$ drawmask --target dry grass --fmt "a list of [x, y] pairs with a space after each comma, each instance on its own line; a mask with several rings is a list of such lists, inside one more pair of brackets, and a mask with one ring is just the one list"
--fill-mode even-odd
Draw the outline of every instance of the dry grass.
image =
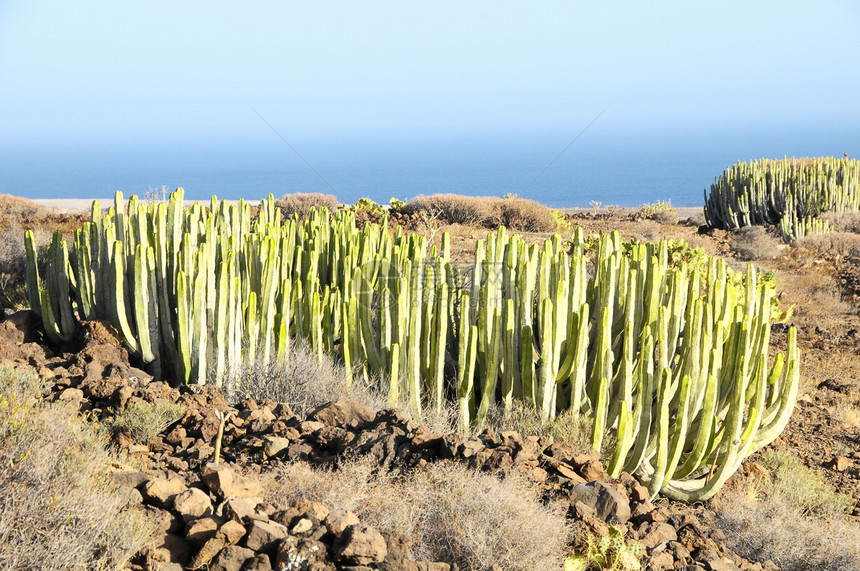
[[44, 386], [35, 376], [3, 366], [0, 370], [0, 515], [0, 568], [54, 570], [81, 569], [119, 569], [143, 546], [148, 537], [148, 526], [141, 513], [124, 509], [125, 500], [109, 486], [106, 467], [109, 460], [106, 435], [78, 417], [58, 407], [44, 405], [36, 398]]
[[853, 506], [853, 500], [834, 491], [817, 472], [803, 465], [797, 457], [787, 451], [777, 450], [768, 450], [762, 454], [760, 461], [773, 475], [772, 493], [779, 496], [794, 509], [803, 515], [827, 517], [829, 518], [840, 517], [848, 513]]
[[825, 212], [818, 217], [830, 223], [834, 232], [840, 232], [860, 234], [860, 212], [847, 212], [843, 213], [829, 212]]
[[335, 471], [316, 470], [303, 463], [284, 465], [269, 496], [274, 502], [302, 498], [323, 502], [331, 507], [351, 510], [365, 523], [385, 534], [404, 534], [411, 539], [411, 557], [417, 560], [446, 562], [458, 565], [461, 570], [484, 570], [496, 565], [505, 570], [560, 569], [565, 556], [570, 531], [564, 515], [566, 506], [541, 504], [537, 489], [510, 475], [504, 481], [493, 475], [477, 473], [454, 463], [435, 463], [406, 476], [399, 477], [375, 471], [372, 462], [357, 460], [345, 464]]
[[137, 444], [148, 445], [151, 439], [165, 429], [168, 425], [185, 415], [185, 408], [178, 404], [161, 401], [152, 403], [146, 402], [132, 402], [125, 408], [115, 413], [110, 419], [110, 424], [113, 428], [127, 430]]
[[821, 256], [834, 256], [838, 255], [843, 256], [860, 257], [860, 234], [849, 232], [835, 230], [825, 234], [815, 234], [807, 236], [797, 241], [796, 245], [811, 250]]
[[723, 494], [722, 501], [724, 508], [719, 514], [719, 524], [725, 532], [729, 546], [740, 555], [753, 561], [763, 562], [769, 559], [778, 565], [782, 571], [804, 571], [812, 569], [835, 571], [855, 571], [860, 568], [860, 524], [851, 521], [804, 517], [800, 511], [776, 494], [757, 499], [753, 494], [740, 491], [728, 491]]
[[739, 230], [732, 236], [730, 248], [733, 253], [739, 258], [746, 261], [772, 259], [780, 255], [782, 250], [782, 242], [777, 238], [769, 233], [766, 228], [759, 226], [747, 226]]
[[523, 436], [539, 436], [549, 434], [557, 441], [564, 441], [569, 443], [576, 449], [585, 452], [590, 449], [592, 424], [590, 419], [569, 410], [564, 411], [551, 421], [544, 422], [533, 405], [515, 401], [513, 406], [507, 413], [499, 407], [491, 407], [484, 426], [496, 432], [513, 430], [519, 432]]
[[339, 204], [337, 198], [333, 195], [318, 193], [295, 193], [283, 195], [275, 201], [275, 205], [281, 209], [284, 217], [291, 217], [294, 213], [298, 213], [300, 219], [307, 217], [311, 208], [327, 207], [332, 212], [336, 210]]
[[0, 211], [4, 216], [21, 217], [28, 217], [38, 213], [45, 209], [35, 202], [25, 198], [6, 194], [0, 194]]
[[810, 569], [847, 570], [860, 570], [860, 523], [842, 517], [853, 504], [851, 499], [834, 492], [815, 471], [803, 466], [799, 459], [788, 451], [768, 450], [763, 453], [758, 461], [770, 470], [770, 480], [748, 476], [740, 489], [726, 490], [720, 498], [721, 509], [718, 513], [718, 523], [726, 533], [729, 546], [739, 554], [754, 561], [772, 560], [784, 571], [797, 571]]
[[841, 398], [837, 400], [833, 410], [833, 416], [841, 425], [843, 429], [850, 430], [860, 427], [860, 390], [855, 387], [854, 395], [847, 398]]
[[290, 348], [287, 362], [273, 362], [266, 366], [260, 365], [246, 365], [239, 375], [237, 385], [225, 389], [229, 400], [236, 401], [249, 397], [259, 401], [268, 398], [276, 402], [288, 403], [295, 413], [303, 416], [314, 408], [343, 396], [348, 397], [374, 410], [379, 410], [385, 407], [385, 395], [359, 381], [349, 384], [343, 367], [334, 363], [331, 357], [324, 355], [322, 361], [318, 360], [309, 347], [293, 343]]

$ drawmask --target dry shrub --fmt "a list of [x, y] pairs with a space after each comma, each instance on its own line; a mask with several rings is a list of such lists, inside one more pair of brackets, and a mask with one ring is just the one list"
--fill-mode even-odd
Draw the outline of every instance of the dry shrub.
[[860, 212], [847, 212], [843, 213], [829, 212], [825, 212], [818, 217], [830, 223], [834, 231], [847, 233], [860, 234]]
[[860, 257], [860, 234], [843, 231], [835, 231], [823, 234], [814, 234], [806, 236], [797, 241], [796, 245], [800, 247], [808, 248], [822, 255], [834, 256], [838, 255], [843, 256]]
[[405, 215], [425, 213], [448, 224], [459, 224], [482, 227], [495, 227], [502, 225], [511, 230], [521, 232], [554, 232], [563, 229], [564, 220], [553, 214], [551, 209], [535, 201], [516, 197], [475, 197], [452, 194], [438, 194], [429, 196], [420, 196], [413, 199], [401, 209]]
[[27, 306], [28, 298], [26, 283], [27, 264], [24, 243], [24, 231], [16, 219], [11, 219], [0, 227], [0, 307], [5, 308], [15, 309]]
[[552, 214], [552, 209], [533, 200], [518, 198], [504, 198], [495, 200], [498, 210], [499, 223], [509, 229], [519, 232], [555, 232], [558, 228], [558, 221]]
[[670, 225], [675, 225], [680, 222], [680, 218], [679, 214], [676, 210], [672, 209], [670, 210], [666, 210], [655, 212], [650, 218], [661, 224]]
[[0, 211], [5, 216], [24, 217], [28, 217], [45, 210], [42, 206], [31, 200], [21, 197], [5, 194], [0, 194]]
[[291, 194], [286, 194], [275, 200], [275, 205], [280, 208], [285, 217], [291, 217], [294, 213], [298, 213], [300, 219], [307, 217], [312, 207], [313, 208], [325, 207], [332, 211], [336, 210], [339, 204], [337, 198], [333, 195], [318, 193], [295, 193]]
[[799, 512], [804, 515], [831, 517], [840, 517], [850, 512], [854, 501], [847, 496], [836, 493], [823, 479], [819, 474], [802, 464], [798, 458], [789, 452], [771, 449], [763, 453], [760, 462], [772, 472], [774, 481], [772, 491]]
[[763, 260], [772, 259], [780, 255], [782, 248], [782, 242], [777, 238], [768, 233], [767, 229], [761, 226], [747, 226], [739, 230], [732, 236], [730, 248], [735, 255], [742, 260]]
[[37, 397], [45, 385], [33, 375], [2, 366], [0, 370], [0, 506], [0, 568], [54, 570], [81, 569], [118, 569], [142, 548], [149, 535], [149, 528], [141, 512], [123, 509], [127, 501], [111, 487], [107, 475], [107, 436], [75, 415], [56, 406], [42, 404]]
[[718, 523], [726, 534], [728, 546], [740, 555], [753, 561], [772, 560], [783, 571], [805, 571], [811, 569], [826, 569], [830, 571], [855, 571], [860, 569], [860, 524], [851, 521], [822, 518], [807, 518], [796, 508], [779, 495], [775, 494], [760, 498], [737, 491], [725, 491], [720, 499], [724, 509], [718, 513]]
[[288, 358], [283, 362], [272, 361], [269, 365], [255, 364], [245, 364], [234, 386], [225, 388], [229, 400], [236, 401], [249, 397], [258, 400], [269, 398], [275, 401], [289, 404], [296, 414], [304, 415], [317, 406], [333, 401], [342, 396], [346, 396], [374, 410], [379, 410], [385, 407], [385, 397], [375, 389], [357, 380], [350, 385], [343, 367], [334, 363], [331, 357], [324, 355], [320, 362], [308, 346], [294, 343], [290, 346]]
[[322, 502], [333, 508], [352, 510], [365, 523], [387, 535], [404, 534], [411, 540], [411, 558], [421, 561], [441, 561], [458, 565], [461, 570], [489, 570], [494, 564], [505, 570], [561, 569], [571, 532], [565, 519], [565, 506], [559, 504], [545, 505], [540, 501], [538, 489], [511, 474], [503, 480], [493, 475], [475, 472], [455, 463], [443, 462], [430, 464], [410, 474], [398, 477], [377, 471], [371, 460], [355, 460], [344, 464], [336, 471], [315, 470], [302, 463], [285, 465], [277, 478], [277, 485], [271, 492], [271, 500], [276, 501], [304, 498]]
[[419, 196], [411, 200], [402, 209], [403, 213], [409, 215], [423, 211], [427, 212], [450, 224], [461, 224], [471, 226], [484, 226], [496, 218], [496, 211], [494, 204], [497, 199], [492, 197], [472, 197], [454, 194], [436, 194], [429, 196]]

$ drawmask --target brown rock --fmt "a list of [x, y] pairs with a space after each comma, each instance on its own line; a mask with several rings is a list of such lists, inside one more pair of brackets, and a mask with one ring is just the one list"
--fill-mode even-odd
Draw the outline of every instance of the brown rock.
[[186, 522], [201, 517], [212, 515], [213, 511], [213, 507], [209, 495], [197, 488], [188, 488], [174, 498], [173, 508]]
[[476, 439], [469, 439], [461, 445], [458, 450], [458, 454], [464, 458], [469, 458], [476, 455], [484, 449], [484, 444], [480, 440]]
[[310, 518], [306, 517], [301, 517], [295, 523], [290, 530], [290, 534], [297, 536], [305, 535], [314, 529], [315, 525], [314, 521]]
[[714, 559], [705, 561], [706, 568], [710, 571], [742, 571], [734, 563], [724, 557], [719, 559]]
[[233, 545], [224, 547], [209, 567], [209, 571], [241, 571], [245, 563], [255, 557], [254, 552], [249, 549], [239, 546]]
[[264, 554], [258, 554], [245, 562], [241, 569], [243, 571], [272, 571], [271, 562], [268, 556]]
[[186, 540], [191, 544], [195, 546], [200, 547], [216, 534], [219, 528], [223, 523], [223, 519], [216, 516], [206, 516], [188, 522], [186, 526]]
[[674, 568], [674, 559], [671, 553], [666, 551], [663, 551], [651, 558], [647, 568], [650, 570], [668, 570]]
[[202, 471], [203, 480], [212, 492], [223, 498], [233, 497], [246, 498], [259, 498], [263, 492], [263, 487], [259, 482], [246, 478], [233, 472], [230, 468], [220, 465], [207, 464]]
[[351, 399], [345, 397], [341, 397], [331, 403], [323, 405], [311, 411], [309, 417], [331, 426], [337, 425], [349, 427], [356, 427], [373, 422], [376, 416], [374, 412], [367, 407]]
[[831, 462], [831, 467], [835, 470], [839, 472], [844, 472], [854, 465], [853, 460], [844, 456], [835, 456]]
[[193, 558], [189, 566], [194, 570], [209, 564], [227, 545], [223, 535], [216, 534], [206, 541]]
[[336, 537], [340, 537], [348, 526], [355, 525], [360, 524], [358, 517], [351, 511], [340, 509], [335, 509], [330, 512], [323, 522], [329, 532], [333, 534]]
[[112, 483], [118, 486], [127, 487], [138, 488], [147, 481], [147, 477], [142, 472], [117, 464], [108, 467], [110, 473], [109, 478]]
[[149, 481], [143, 486], [142, 494], [147, 503], [162, 507], [168, 508], [173, 507], [175, 498], [180, 494], [187, 490], [185, 483], [177, 478], [165, 479], [158, 478]]
[[268, 435], [263, 438], [264, 444], [263, 452], [266, 458], [270, 458], [275, 457], [290, 446], [290, 439]]
[[601, 481], [606, 479], [604, 468], [600, 460], [594, 459], [581, 464], [578, 471], [586, 481]]
[[577, 484], [571, 488], [570, 497], [571, 506], [577, 502], [581, 502], [595, 510], [599, 518], [608, 523], [624, 523], [630, 519], [631, 512], [627, 498], [614, 486], [601, 481], [593, 481], [583, 484]]
[[573, 467], [563, 462], [559, 462], [559, 463], [555, 465], [555, 470], [562, 476], [576, 483], [587, 483], [586, 479], [581, 476], [575, 471]]
[[267, 521], [253, 521], [250, 525], [245, 540], [245, 546], [254, 551], [268, 551], [274, 547], [279, 541], [289, 535], [287, 528], [284, 526], [275, 522]]
[[295, 501], [292, 507], [298, 511], [301, 515], [309, 515], [321, 522], [325, 521], [330, 512], [329, 508], [323, 503], [311, 501], [303, 498]]
[[149, 561], [164, 563], [168, 562], [177, 563], [183, 563], [187, 562], [191, 552], [190, 546], [184, 539], [176, 535], [170, 534], [164, 534], [156, 539], [142, 550], [141, 554]]
[[218, 531], [218, 533], [224, 536], [226, 542], [231, 545], [239, 542], [244, 536], [246, 532], [246, 527], [236, 520], [229, 520], [222, 525]]
[[547, 471], [542, 468], [538, 467], [532, 467], [524, 470], [525, 475], [531, 482], [539, 484], [543, 483], [547, 480], [548, 476]]
[[359, 565], [366, 565], [372, 563], [380, 563], [385, 559], [387, 552], [387, 547], [384, 539], [381, 534], [371, 527], [364, 525], [353, 525], [346, 528], [345, 532], [333, 543], [333, 554], [334, 560]]
[[255, 509], [255, 505], [246, 499], [235, 497], [230, 497], [219, 506], [218, 511], [225, 519], [232, 519], [243, 523], [247, 523], [256, 519], [260, 519]]
[[630, 500], [634, 502], [644, 502], [650, 500], [650, 494], [647, 487], [641, 485], [641, 484], [637, 484], [631, 487], [630, 494]]
[[631, 513], [631, 518], [639, 518], [643, 516], [652, 512], [655, 508], [654, 504], [646, 500], [647, 501], [640, 502], [634, 507]]
[[61, 392], [57, 399], [65, 407], [71, 409], [77, 409], [84, 398], [84, 394], [82, 390], [75, 388], [67, 388]]
[[661, 544], [670, 542], [678, 539], [676, 531], [672, 525], [665, 523], [656, 522], [650, 525], [645, 533], [640, 533], [639, 543], [646, 549], [652, 549]]
[[426, 432], [428, 433], [419, 434], [413, 437], [411, 441], [411, 451], [417, 451], [436, 448], [441, 446], [443, 442], [441, 434], [433, 432]]

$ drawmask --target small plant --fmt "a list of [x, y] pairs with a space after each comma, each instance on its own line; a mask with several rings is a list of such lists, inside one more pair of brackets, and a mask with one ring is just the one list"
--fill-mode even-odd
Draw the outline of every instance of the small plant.
[[355, 212], [365, 212], [373, 215], [380, 216], [385, 212], [382, 206], [371, 199], [370, 198], [362, 197], [352, 207]]
[[557, 210], [551, 210], [550, 215], [555, 223], [558, 232], [569, 232], [573, 229], [570, 222], [563, 213]]
[[590, 209], [598, 210], [601, 208], [602, 202], [593, 200], [589, 201], [589, 203]]
[[137, 444], [148, 445], [151, 439], [165, 429], [168, 425], [182, 417], [186, 411], [184, 407], [178, 404], [161, 401], [153, 403], [142, 403], [132, 402], [125, 409], [118, 411], [109, 424], [116, 429], [126, 429]]
[[628, 544], [625, 540], [623, 531], [615, 526], [611, 526], [608, 535], [598, 539], [590, 534], [586, 539], [583, 552], [568, 556], [564, 563], [564, 571], [573, 571], [604, 570], [615, 571], [632, 571], [641, 569], [641, 563], [639, 557], [642, 552], [641, 544], [633, 542]]
[[398, 199], [394, 197], [392, 197], [389, 202], [390, 206], [390, 210], [394, 212], [399, 212], [407, 205], [407, 201]]
[[674, 212], [677, 217], [678, 212], [672, 204], [671, 200], [659, 200], [653, 203], [647, 202], [639, 207], [639, 213], [646, 218], [654, 218], [659, 212]]

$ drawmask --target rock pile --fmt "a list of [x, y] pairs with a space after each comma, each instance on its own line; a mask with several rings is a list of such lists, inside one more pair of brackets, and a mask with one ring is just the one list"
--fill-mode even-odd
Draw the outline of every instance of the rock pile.
[[[385, 537], [353, 514], [304, 500], [280, 507], [264, 501], [262, 487], [253, 475], [277, 469], [281, 463], [299, 461], [331, 466], [353, 455], [372, 458], [380, 470], [407, 471], [431, 462], [452, 461], [502, 476], [517, 471], [538, 486], [547, 498], [564, 498], [570, 505], [568, 514], [579, 534], [607, 535], [610, 525], [620, 527], [628, 540], [641, 543], [646, 568], [724, 571], [774, 569], [742, 559], [724, 545], [725, 535], [712, 525], [715, 513], [704, 507], [650, 500], [647, 490], [627, 473], [614, 481], [607, 476], [596, 452], [582, 454], [566, 442], [555, 442], [551, 436], [523, 436], [516, 432], [484, 432], [476, 437], [435, 433], [398, 410], [373, 411], [345, 397], [319, 407], [302, 418], [283, 403], [247, 399], [231, 406], [216, 387], [171, 387], [128, 365], [128, 356], [108, 326], [97, 322], [84, 324], [78, 352], [55, 355], [47, 347], [36, 345], [27, 331], [31, 318], [23, 315], [6, 328], [22, 337], [12, 353], [52, 382], [51, 398], [103, 418], [134, 403], [168, 402], [183, 405], [186, 414], [142, 446], [123, 430], [114, 433], [114, 445], [147, 460], [144, 472], [117, 466], [111, 479], [127, 492], [128, 504], [147, 511], [156, 525], [155, 537], [134, 562], [134, 569], [287, 570], [366, 569], [440, 571], [452, 568], [447, 563], [409, 561], [406, 537]], [[224, 418], [221, 463], [213, 463], [216, 438]]]

